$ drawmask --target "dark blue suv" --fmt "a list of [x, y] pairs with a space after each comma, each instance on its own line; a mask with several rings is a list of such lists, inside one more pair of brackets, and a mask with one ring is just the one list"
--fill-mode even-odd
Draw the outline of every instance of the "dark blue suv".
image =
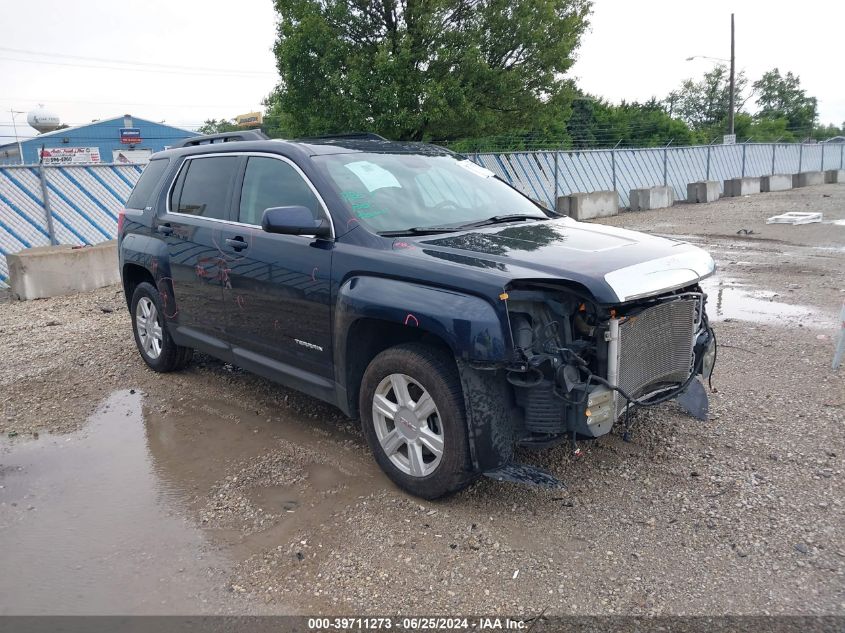
[[196, 349], [338, 406], [347, 415], [358, 418], [379, 465], [400, 487], [429, 499], [460, 489], [481, 473], [504, 479], [548, 481], [541, 472], [512, 463], [515, 446], [548, 446], [562, 441], [602, 436], [630, 409], [680, 397], [701, 401], [703, 389], [696, 375], [710, 375], [716, 346], [698, 281], [715, 271], [710, 255], [687, 243], [572, 220], [546, 210], [485, 169], [458, 155], [435, 146], [395, 142], [367, 134], [290, 141], [268, 140], [255, 132], [195, 138], [152, 157], [127, 203], [119, 225], [120, 267], [136, 343], [144, 361], [156, 372], [174, 371], [186, 365]]

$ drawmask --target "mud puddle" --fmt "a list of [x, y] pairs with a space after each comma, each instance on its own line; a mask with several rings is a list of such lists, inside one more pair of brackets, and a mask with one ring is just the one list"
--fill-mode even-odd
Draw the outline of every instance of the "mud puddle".
[[[0, 439], [0, 570], [0, 614], [160, 614], [253, 613], [253, 605], [230, 590], [230, 571], [250, 555], [279, 545], [295, 531], [307, 530], [374, 487], [384, 485], [363, 446], [308, 426], [308, 420], [281, 420], [249, 413], [227, 403], [181, 397], [175, 405], [161, 405], [153, 399], [127, 390], [116, 392], [105, 401], [82, 430], [71, 435]], [[238, 512], [227, 529], [210, 529], [199, 520], [199, 512], [222, 481], [237, 480], [239, 468], [264, 458], [283, 465], [293, 482], [276, 483], [272, 469], [255, 485], [245, 485], [242, 495], [257, 506], [267, 506], [270, 519], [258, 529], [243, 530]], [[301, 462], [275, 453], [281, 441], [319, 457]], [[272, 608], [272, 612], [285, 613], [285, 607]]]
[[142, 413], [142, 394], [122, 390], [108, 399], [84, 430], [69, 436], [42, 435], [38, 440], [5, 442], [0, 447], [0, 533], [3, 545], [0, 556], [0, 614], [46, 613], [85, 614], [116, 613], [210, 613], [218, 611], [220, 578], [226, 562], [209, 548], [205, 537], [179, 512], [180, 491], [156, 475], [146, 441]]
[[778, 293], [750, 286], [733, 279], [723, 279], [716, 277], [705, 280], [701, 285], [708, 296], [707, 313], [713, 321], [728, 320], [738, 320], [764, 324], [785, 325], [795, 325], [800, 324], [806, 327], [829, 327], [830, 321], [815, 310], [807, 306], [789, 304], [778, 300]]

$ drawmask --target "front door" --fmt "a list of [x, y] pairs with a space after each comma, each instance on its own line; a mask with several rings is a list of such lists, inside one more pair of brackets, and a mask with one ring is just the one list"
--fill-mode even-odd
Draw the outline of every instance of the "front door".
[[225, 331], [227, 312], [222, 293], [227, 282], [226, 273], [234, 253], [226, 248], [223, 236], [223, 228], [236, 215], [232, 208], [234, 186], [243, 158], [234, 156], [197, 157], [186, 160], [180, 171], [170, 195], [168, 211], [161, 218], [157, 231], [165, 234], [168, 246], [173, 298], [165, 291], [162, 295], [167, 315], [177, 326], [177, 335], [191, 339], [187, 343], [228, 359]]
[[228, 226], [224, 242], [240, 257], [230, 265], [224, 295], [229, 311], [227, 333], [236, 363], [247, 368], [284, 381], [301, 390], [323, 398], [333, 390], [333, 372], [331, 338], [330, 277], [333, 241], [309, 236], [267, 234], [259, 227], [264, 210], [271, 207], [301, 205], [311, 210], [316, 218], [326, 216], [326, 212], [315, 191], [300, 170], [291, 162], [279, 156], [248, 156], [238, 196], [238, 226]]

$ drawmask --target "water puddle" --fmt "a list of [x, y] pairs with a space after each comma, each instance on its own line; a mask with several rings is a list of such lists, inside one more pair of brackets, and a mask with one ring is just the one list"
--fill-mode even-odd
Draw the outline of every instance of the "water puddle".
[[0, 533], [3, 545], [0, 556], [0, 614], [216, 613], [218, 575], [226, 563], [209, 548], [201, 531], [191, 526], [179, 510], [180, 492], [156, 475], [143, 424], [141, 394], [122, 390], [107, 400], [83, 431], [67, 436], [42, 435], [38, 440], [0, 443]]
[[[340, 436], [337, 427], [292, 415], [282, 420], [227, 403], [184, 396], [167, 402], [127, 390], [112, 393], [80, 432], [64, 436], [0, 438], [0, 614], [174, 614], [251, 613], [251, 605], [229, 591], [230, 572], [237, 562], [283, 543], [298, 530], [305, 530], [385, 483], [358, 439]], [[200, 512], [208, 507], [211, 492], [245, 466], [265, 460], [294, 471], [293, 484], [276, 481], [272, 473], [258, 485], [244, 487], [243, 496], [256, 506], [265, 506], [276, 518], [257, 531], [242, 530], [238, 512], [228, 529], [215, 529], [200, 522]], [[325, 460], [300, 463], [277, 453], [281, 442], [288, 442], [296, 450], [325, 456]], [[283, 607], [273, 608], [271, 613], [284, 613]]]
[[713, 321], [728, 320], [737, 320], [779, 325], [794, 325], [801, 324], [808, 327], [825, 327], [829, 325], [828, 321], [821, 318], [817, 312], [806, 306], [788, 304], [777, 300], [778, 293], [754, 288], [732, 279], [711, 278], [702, 282], [702, 287], [708, 295], [707, 312]]

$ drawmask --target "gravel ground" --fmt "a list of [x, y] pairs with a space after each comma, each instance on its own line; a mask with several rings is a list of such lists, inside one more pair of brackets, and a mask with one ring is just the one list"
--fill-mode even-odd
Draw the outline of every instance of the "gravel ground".
[[[719, 273], [708, 289], [720, 344], [709, 422], [689, 419], [672, 404], [638, 412], [630, 443], [617, 432], [593, 442], [582, 442], [580, 457], [568, 445], [522, 457], [550, 470], [569, 485], [566, 490], [546, 491], [483, 480], [447, 500], [423, 503], [395, 489], [374, 466], [357, 427], [331, 407], [204, 356], [179, 375], [160, 376], [147, 370], [135, 351], [122, 292], [116, 286], [81, 295], [29, 302], [0, 301], [0, 386], [4, 443], [0, 447], [0, 484], [4, 454], [45, 435], [83, 434], [87, 416], [116, 389], [142, 390], [149, 456], [158, 476], [179, 493], [181, 514], [224, 559], [227, 609], [260, 612], [408, 614], [412, 613], [605, 614], [845, 614], [845, 519], [843, 475], [845, 448], [845, 374], [830, 371], [839, 309], [845, 294], [845, 225], [845, 186], [826, 186], [618, 216], [605, 223], [681, 237], [709, 248], [718, 259]], [[827, 223], [794, 227], [765, 225], [765, 217], [794, 210], [823, 211]], [[9, 506], [0, 502], [0, 535]]]

